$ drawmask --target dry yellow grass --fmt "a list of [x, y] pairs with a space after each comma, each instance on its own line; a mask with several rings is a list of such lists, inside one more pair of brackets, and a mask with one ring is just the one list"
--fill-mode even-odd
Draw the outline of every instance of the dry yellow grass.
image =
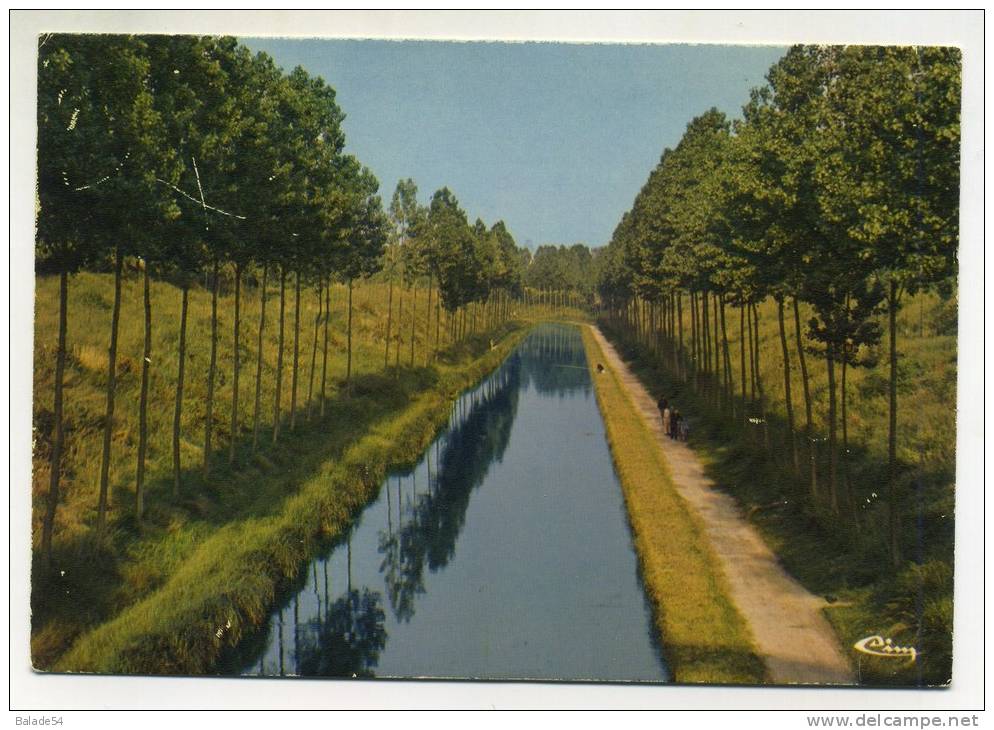
[[[615, 465], [622, 487], [644, 580], [664, 654], [674, 680], [681, 683], [756, 684], [768, 681], [765, 665], [757, 654], [747, 624], [730, 600], [728, 585], [697, 516], [693, 514], [674, 488], [665, 462], [652, 434], [639, 417], [609, 364], [605, 373], [593, 378]], [[607, 362], [587, 327], [583, 327], [583, 338], [589, 363]]]

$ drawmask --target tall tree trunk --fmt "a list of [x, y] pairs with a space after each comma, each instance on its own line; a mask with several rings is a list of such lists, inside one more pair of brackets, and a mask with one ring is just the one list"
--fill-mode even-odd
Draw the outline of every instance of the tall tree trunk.
[[274, 445], [278, 440], [281, 429], [281, 406], [282, 398], [283, 366], [285, 343], [285, 300], [286, 268], [281, 263], [280, 270], [280, 297], [278, 343], [275, 388], [273, 432], [272, 440]]
[[924, 322], [925, 300], [925, 292], [921, 291], [919, 299], [920, 307], [919, 316], [920, 314], [920, 321], [919, 336], [924, 339]]
[[743, 428], [747, 427], [748, 410], [746, 388], [747, 379], [746, 372], [746, 306], [743, 294], [740, 291], [740, 303], [739, 307], [740, 311], [740, 369], [741, 381], [740, 385], [742, 410], [741, 419]]
[[776, 297], [778, 316], [778, 322], [783, 362], [785, 402], [787, 418], [788, 445], [792, 458], [792, 464], [795, 475], [800, 476], [799, 456], [796, 446], [794, 416], [791, 388], [791, 367], [785, 329], [784, 308], [783, 296]]
[[257, 344], [257, 367], [255, 383], [255, 395], [254, 404], [252, 453], [257, 450], [260, 419], [262, 371], [266, 305], [268, 266], [263, 265], [262, 282], [260, 290], [260, 314]]
[[184, 279], [181, 292], [181, 313], [179, 339], [178, 368], [173, 424], [172, 441], [173, 471], [173, 498], [179, 498], [181, 489], [181, 473], [180, 440], [182, 408], [184, 388], [186, 349], [186, 339], [189, 284]]
[[720, 299], [720, 318], [724, 375], [725, 391], [728, 403], [729, 410], [734, 421], [734, 397], [731, 376], [731, 365], [727, 335], [725, 311], [725, 300], [723, 294]]
[[239, 419], [238, 415], [239, 399], [240, 351], [240, 288], [243, 266], [239, 263], [235, 263], [235, 297], [233, 335], [233, 357], [232, 402], [229, 453], [229, 465], [235, 466], [237, 443], [239, 435]]
[[388, 314], [386, 326], [384, 371], [389, 367], [389, 357], [392, 316], [393, 282], [391, 278], [388, 283]]
[[352, 364], [352, 330], [353, 308], [353, 280], [350, 276], [348, 280], [348, 302], [347, 325], [347, 366], [346, 381], [351, 382]]
[[826, 349], [826, 357], [829, 391], [829, 479], [830, 503], [833, 513], [838, 514], [837, 474], [836, 421], [836, 407], [837, 401], [833, 347], [830, 343]]
[[809, 381], [800, 323], [799, 306], [797, 298], [793, 297], [793, 305], [796, 343], [802, 382], [805, 407], [805, 434], [808, 442], [810, 469], [810, 487], [812, 499], [816, 499], [818, 495], [817, 466], [817, 453], [813, 435], [812, 408]]
[[425, 366], [429, 367], [431, 359], [431, 348], [430, 344], [431, 338], [431, 325], [433, 282], [432, 274], [430, 271], [428, 285], [428, 301], [426, 311], [426, 322], [425, 337], [424, 341], [425, 345]]
[[314, 328], [312, 348], [312, 355], [309, 376], [306, 414], [308, 421], [312, 418], [313, 398], [313, 390], [316, 362], [317, 349], [319, 332], [322, 317], [323, 305], [323, 277], [319, 277], [317, 293], [318, 311], [314, 323]]
[[899, 514], [897, 488], [897, 401], [897, 363], [898, 357], [896, 343], [896, 315], [899, 303], [898, 282], [892, 278], [889, 283], [888, 302], [889, 337], [889, 408], [888, 431], [888, 510], [889, 542], [892, 564], [896, 567], [900, 566], [901, 559], [899, 537]]
[[411, 316], [411, 331], [410, 354], [410, 366], [413, 367], [415, 359], [416, 333], [416, 307], [417, 289], [416, 284], [412, 286], [413, 294]]
[[680, 354], [677, 345], [677, 316], [678, 306], [677, 295], [671, 291], [668, 300], [668, 322], [667, 326], [668, 330], [669, 346], [674, 371], [679, 378], [680, 370]]
[[749, 348], [749, 361], [750, 397], [750, 401], [754, 404], [756, 400], [756, 373], [753, 331], [753, 309], [751, 303], [747, 305], [748, 344]]
[[648, 348], [651, 344], [649, 337], [651, 333], [651, 324], [649, 320], [649, 303], [646, 299], [641, 299], [642, 307], [641, 316], [642, 314], [642, 342]]
[[330, 292], [332, 284], [332, 277], [329, 275], [325, 284], [325, 308], [323, 334], [323, 348], [322, 373], [320, 391], [320, 405], [319, 416], [324, 419], [326, 404], [326, 387], [327, 373], [328, 351], [329, 323], [331, 315], [331, 305]]
[[682, 293], [678, 293], [676, 301], [677, 305], [677, 320], [679, 344], [678, 347], [678, 364], [679, 362], [678, 374], [681, 380], [686, 380], [686, 374], [685, 370], [686, 362], [684, 348], [683, 313], [682, 312]]
[[708, 320], [708, 295], [707, 290], [701, 292], [701, 343], [704, 378], [704, 389], [706, 393], [709, 388], [708, 381], [711, 375], [711, 331]]
[[297, 409], [297, 395], [299, 352], [300, 310], [301, 277], [299, 268], [295, 273], [295, 301], [294, 324], [293, 357], [291, 383], [291, 392], [290, 421], [289, 426], [291, 433], [295, 430]]
[[48, 500], [42, 531], [42, 550], [47, 566], [52, 567], [52, 546], [55, 518], [59, 500], [61, 467], [61, 457], [64, 446], [63, 403], [64, 374], [66, 355], [67, 312], [68, 288], [68, 274], [64, 269], [60, 274], [59, 325], [55, 375], [55, 385], [53, 413], [54, 421], [54, 435], [50, 463], [50, 478]]
[[115, 255], [114, 300], [112, 314], [110, 342], [108, 353], [108, 376], [106, 394], [106, 411], [104, 424], [103, 445], [99, 490], [97, 527], [98, 533], [103, 534], [106, 524], [106, 514], [108, 506], [109, 482], [109, 473], [114, 417], [116, 389], [116, 366], [121, 300], [121, 285], [123, 265], [123, 255], [120, 248], [116, 248]]
[[654, 352], [657, 358], [663, 359], [662, 355], [664, 344], [664, 330], [663, 325], [664, 317], [661, 310], [665, 303], [656, 300], [649, 301], [649, 319], [651, 331], [651, 348]]
[[850, 481], [848, 477], [848, 438], [847, 415], [847, 374], [848, 356], [844, 352], [841, 361], [841, 428], [842, 434], [841, 463], [841, 476], [847, 509], [854, 522], [856, 514], [855, 504]]
[[691, 315], [691, 372], [695, 387], [697, 386], [698, 340], [697, 299], [697, 293], [693, 289], [690, 293]]
[[632, 333], [634, 341], [640, 344], [641, 342], [641, 329], [642, 331], [640, 311], [641, 303], [637, 295], [633, 300], [632, 307], [633, 329]]
[[139, 439], [137, 451], [137, 465], [135, 498], [136, 518], [140, 522], [143, 516], [144, 498], [145, 463], [147, 447], [147, 415], [149, 375], [151, 352], [151, 316], [149, 263], [146, 260], [143, 271], [144, 334], [144, 342], [140, 394], [139, 415]]
[[662, 364], [666, 364], [667, 342], [668, 337], [667, 326], [667, 302], [665, 298], [651, 301], [652, 313], [652, 317], [653, 337], [654, 347]]
[[667, 356], [667, 363], [670, 369], [675, 372], [675, 368], [672, 361], [673, 345], [673, 340], [670, 325], [671, 316], [670, 314], [671, 300], [667, 294], [657, 306], [657, 317], [658, 345], [662, 353]]
[[763, 433], [763, 440], [765, 448], [768, 452], [770, 448], [769, 431], [769, 425], [766, 417], [765, 402], [765, 394], [763, 388], [761, 370], [759, 332], [760, 324], [758, 306], [755, 302], [752, 306], [755, 335], [755, 356], [756, 382], [761, 422]]
[[401, 349], [403, 344], [403, 290], [399, 290], [398, 309], [398, 317], [397, 336], [398, 340], [395, 349], [395, 377], [399, 377], [399, 366]]
[[440, 346], [440, 339], [441, 301], [441, 289], [436, 298], [436, 326], [435, 349], [435, 354], [437, 358], [437, 353]]
[[203, 468], [205, 480], [209, 475], [212, 445], [213, 409], [214, 386], [217, 361], [217, 343], [218, 339], [217, 328], [218, 323], [217, 316], [217, 307], [219, 276], [219, 262], [215, 256], [212, 267], [211, 322], [211, 340], [209, 364], [206, 404]]
[[720, 333], [719, 300], [719, 293], [715, 292], [712, 297], [714, 340], [714, 364], [715, 382], [714, 399], [716, 408], [721, 409], [722, 405], [722, 375]]

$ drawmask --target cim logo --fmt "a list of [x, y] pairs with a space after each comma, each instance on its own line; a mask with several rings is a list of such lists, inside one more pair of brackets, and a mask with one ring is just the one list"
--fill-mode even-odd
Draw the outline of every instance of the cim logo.
[[917, 650], [913, 647], [903, 647], [894, 645], [890, 638], [885, 639], [878, 635], [873, 635], [859, 640], [854, 645], [855, 650], [864, 654], [875, 656], [890, 658], [904, 658], [914, 661], [918, 655]]

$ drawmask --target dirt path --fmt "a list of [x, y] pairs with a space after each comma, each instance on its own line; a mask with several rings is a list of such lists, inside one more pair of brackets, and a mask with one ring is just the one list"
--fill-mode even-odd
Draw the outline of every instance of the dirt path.
[[753, 527], [744, 519], [732, 497], [716, 489], [694, 452], [684, 444], [664, 436], [660, 417], [655, 401], [595, 325], [592, 331], [607, 360], [632, 398], [638, 412], [656, 435], [678, 491], [701, 517], [730, 584], [733, 600], [752, 630], [759, 652], [766, 662], [774, 682], [780, 684], [855, 684], [852, 672], [842, 653], [833, 630], [821, 610], [826, 604], [824, 600], [810, 593], [787, 573]]

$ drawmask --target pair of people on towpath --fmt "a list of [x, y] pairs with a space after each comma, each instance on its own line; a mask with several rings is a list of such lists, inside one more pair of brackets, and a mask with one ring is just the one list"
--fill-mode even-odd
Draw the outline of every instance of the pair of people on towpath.
[[689, 434], [689, 426], [679, 410], [670, 407], [668, 401], [664, 396], [661, 396], [657, 402], [657, 407], [660, 411], [663, 429], [664, 434], [674, 440], [679, 440], [686, 441]]

